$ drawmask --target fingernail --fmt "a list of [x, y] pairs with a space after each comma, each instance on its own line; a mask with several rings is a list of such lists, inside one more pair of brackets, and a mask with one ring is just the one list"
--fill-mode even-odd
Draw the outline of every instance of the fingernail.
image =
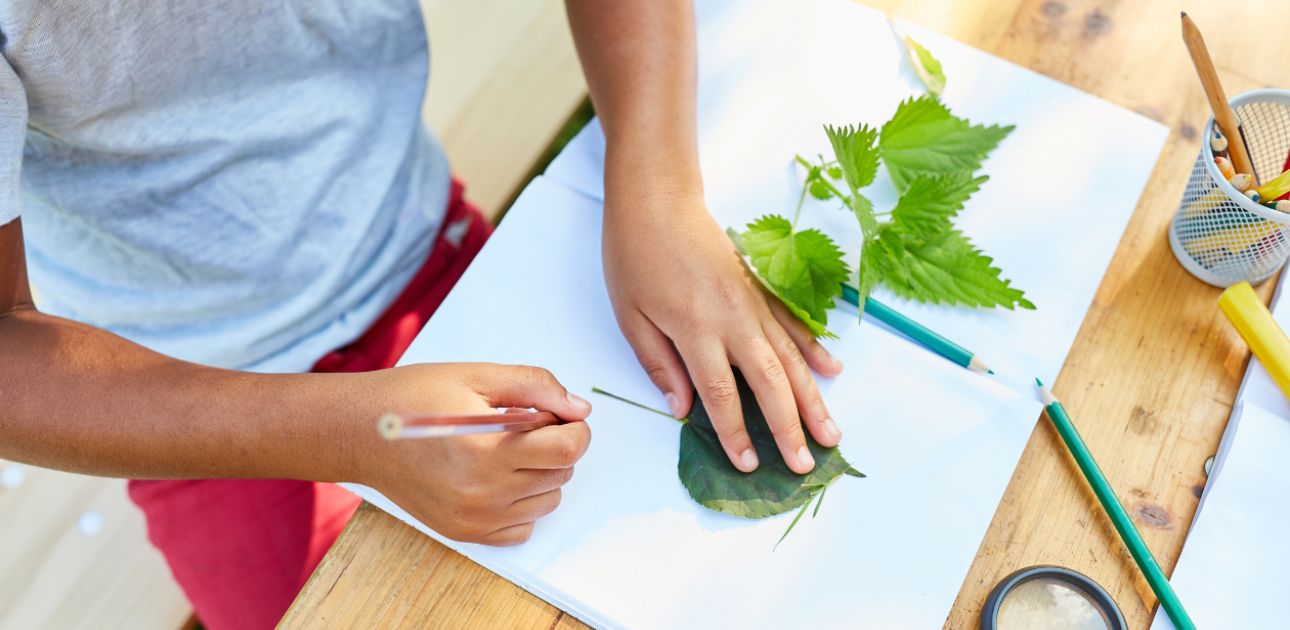
[[669, 392], [664, 395], [670, 408], [673, 418], [681, 418], [681, 411], [679, 399], [675, 394]]
[[758, 459], [754, 450], [752, 449], [746, 449], [741, 455], [741, 463], [746, 471], [750, 471], [754, 469], [758, 466]]
[[838, 440], [841, 436], [840, 430], [831, 418], [826, 418], [822, 424], [825, 432], [831, 437]]
[[584, 410], [589, 410], [591, 407], [590, 403], [586, 400], [570, 392], [567, 395], [568, 401], [576, 408]]
[[830, 362], [835, 369], [839, 371], [843, 369], [844, 365], [841, 361], [831, 355], [829, 355]]
[[808, 467], [813, 468], [815, 463], [813, 458], [810, 453], [809, 449], [805, 446], [799, 448], [797, 455], [799, 463], [802, 467]]

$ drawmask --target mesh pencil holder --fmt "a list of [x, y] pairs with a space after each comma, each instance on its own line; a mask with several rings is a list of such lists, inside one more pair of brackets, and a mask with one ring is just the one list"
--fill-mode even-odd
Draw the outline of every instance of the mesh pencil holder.
[[[1181, 264], [1196, 277], [1214, 286], [1226, 287], [1245, 281], [1256, 284], [1268, 278], [1282, 266], [1290, 255], [1290, 215], [1256, 203], [1237, 190], [1222, 175], [1214, 160], [1209, 144], [1215, 122], [1212, 116], [1203, 131], [1201, 152], [1195, 163], [1179, 208], [1172, 221], [1169, 231], [1170, 246]], [[1264, 89], [1247, 92], [1230, 99], [1230, 104], [1240, 122], [1257, 181], [1264, 183], [1280, 174], [1290, 151], [1290, 90]]]

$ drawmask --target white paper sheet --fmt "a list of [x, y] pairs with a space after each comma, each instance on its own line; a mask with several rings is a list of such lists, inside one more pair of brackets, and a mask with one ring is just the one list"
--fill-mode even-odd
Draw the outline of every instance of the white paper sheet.
[[[1197, 628], [1285, 628], [1290, 611], [1286, 593], [1290, 591], [1290, 540], [1285, 523], [1290, 522], [1290, 456], [1290, 420], [1277, 416], [1251, 402], [1246, 402], [1221, 475], [1213, 476], [1202, 516], [1195, 520], [1170, 582]], [[1163, 610], [1159, 610], [1151, 629], [1174, 630], [1174, 626]]]
[[492, 570], [594, 626], [604, 628], [938, 627], [945, 620], [1039, 414], [1041, 404], [848, 314], [835, 312], [834, 330], [842, 337], [829, 347], [848, 367], [837, 379], [819, 379], [823, 394], [844, 434], [842, 454], [869, 478], [842, 477], [829, 491], [817, 519], [804, 518], [777, 551], [771, 551], [793, 514], [753, 521], [710, 511], [692, 502], [677, 476], [679, 423], [589, 392], [594, 385], [660, 409], [666, 406], [617, 328], [604, 284], [600, 261], [601, 203], [540, 178], [524, 192], [495, 234], [401, 362], [468, 361], [531, 364], [548, 367], [567, 387], [593, 401], [593, 444], [564, 491], [561, 509], [537, 523], [532, 540], [516, 548], [500, 549], [450, 542], [423, 527], [371, 489], [350, 486], [355, 492]]
[[[1240, 388], [1209, 473], [1208, 479], [1216, 479], [1221, 472], [1241, 420], [1241, 410], [1244, 403], [1250, 403], [1280, 417], [1290, 418], [1290, 402], [1261, 363], [1257, 357], [1251, 356]], [[1286, 306], [1285, 278], [1283, 274], [1269, 306], [1274, 319], [1283, 330], [1290, 330], [1290, 306]], [[1192, 522], [1196, 522], [1202, 512], [1212, 484], [1207, 480], [1206, 487], [1202, 495]]]
[[[991, 155], [982, 172], [990, 177], [955, 222], [1034, 303], [1039, 310], [967, 309], [909, 303], [880, 288], [875, 297], [978, 354], [1011, 385], [1027, 390], [1034, 377], [1055, 380], [1167, 137], [1167, 127], [1085, 93], [912, 24], [899, 24], [941, 61], [949, 83], [942, 99], [954, 113], [978, 124], [1016, 125], [1016, 129]], [[791, 157], [833, 154], [821, 126], [863, 123], [880, 127], [904, 99], [924, 93], [881, 12], [845, 0], [756, 0], [744, 2], [698, 0], [699, 46], [699, 136], [706, 202], [720, 224], [741, 229], [749, 219], [773, 212], [791, 217], [801, 190]], [[552, 163], [546, 175], [571, 188], [603, 200], [604, 135], [595, 120]], [[836, 202], [808, 201], [800, 226], [821, 228], [850, 250], [853, 271], [858, 262], [859, 229], [853, 216]], [[866, 194], [880, 211], [894, 207], [897, 197], [884, 168]]]

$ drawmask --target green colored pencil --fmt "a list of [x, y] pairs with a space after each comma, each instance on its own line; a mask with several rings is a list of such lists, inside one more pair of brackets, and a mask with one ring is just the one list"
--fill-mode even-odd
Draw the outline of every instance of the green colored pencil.
[[1048, 414], [1095, 493], [1168, 616], [1178, 630], [1195, 630], [1196, 626], [1192, 622], [1162, 571], [1074, 426], [1059, 400], [1036, 378]]
[[[983, 361], [974, 354], [889, 307], [871, 298], [866, 298], [863, 311], [867, 313], [939, 354], [960, 365], [974, 371], [982, 373], [993, 373]], [[842, 296], [845, 301], [859, 308], [859, 294], [857, 289], [844, 283], [842, 287]]]

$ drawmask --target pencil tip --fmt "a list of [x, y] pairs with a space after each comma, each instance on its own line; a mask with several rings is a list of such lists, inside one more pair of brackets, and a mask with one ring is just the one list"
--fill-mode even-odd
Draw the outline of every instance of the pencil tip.
[[994, 374], [993, 370], [987, 370], [987, 374]]
[[1186, 12], [1184, 11], [1181, 12], [1181, 17], [1184, 18], [1188, 17], [1187, 16]]
[[1043, 385], [1041, 381], [1037, 378], [1035, 380], [1037, 384], [1039, 387], [1043, 387]]

